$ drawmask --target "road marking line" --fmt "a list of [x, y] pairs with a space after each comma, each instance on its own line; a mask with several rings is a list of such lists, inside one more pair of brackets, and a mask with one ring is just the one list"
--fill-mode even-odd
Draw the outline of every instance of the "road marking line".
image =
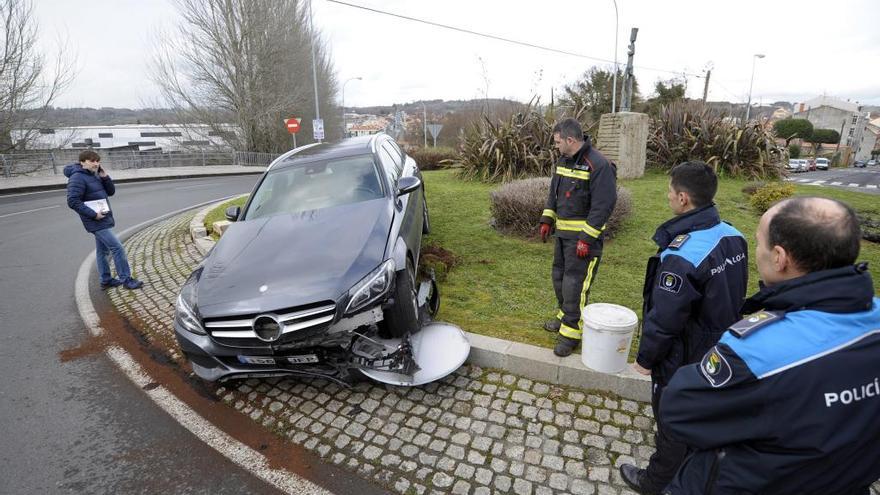
[[841, 182], [832, 182], [831, 185], [840, 185], [843, 183]]
[[849, 182], [848, 187], [859, 187], [859, 184], [857, 183], [850, 183]]
[[60, 205], [55, 205], [51, 206], [39, 208], [23, 211], [12, 213], [1, 215], [0, 214], [0, 218], [3, 218], [18, 215], [44, 210], [56, 208], [60, 207]]
[[[126, 377], [142, 390], [163, 410], [200, 440], [243, 469], [267, 483], [287, 493], [298, 494], [332, 495], [332, 493], [309, 481], [285, 470], [271, 468], [266, 457], [230, 436], [199, 415], [162, 385], [148, 391], [143, 388], [147, 384], [155, 382], [126, 351], [116, 346], [111, 346], [105, 352]], [[77, 308], [82, 319], [93, 336], [101, 336], [104, 332], [98, 316], [90, 299], [89, 288], [89, 275], [94, 267], [95, 259], [93, 254], [84, 260], [79, 269], [75, 283], [75, 296]], [[121, 233], [119, 237], [124, 237], [127, 232], [135, 232], [155, 223], [155, 219], [132, 227]], [[159, 221], [193, 208], [228, 199], [229, 197], [180, 210], [159, 217]]]
[[870, 189], [876, 189], [879, 187], [876, 185], [867, 185], [866, 187]]
[[817, 180], [813, 182], [816, 184], [822, 184], [826, 182], [825, 180]]

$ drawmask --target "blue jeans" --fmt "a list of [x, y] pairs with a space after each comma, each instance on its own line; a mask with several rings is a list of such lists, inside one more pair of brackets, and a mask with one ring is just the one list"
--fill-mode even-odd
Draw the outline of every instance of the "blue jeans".
[[108, 260], [108, 256], [112, 255], [118, 279], [124, 282], [131, 277], [131, 273], [124, 248], [119, 240], [110, 228], [93, 232], [96, 242], [96, 251], [97, 265], [101, 284], [108, 284], [112, 278]]

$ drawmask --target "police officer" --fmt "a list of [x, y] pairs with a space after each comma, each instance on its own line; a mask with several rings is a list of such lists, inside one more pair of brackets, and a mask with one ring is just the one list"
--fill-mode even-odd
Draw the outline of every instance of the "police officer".
[[699, 363], [681, 368], [671, 381], [660, 403], [662, 428], [694, 449], [666, 491], [672, 494], [869, 494], [869, 485], [880, 477], [880, 299], [874, 296], [874, 286], [865, 264], [853, 266], [860, 249], [860, 228], [853, 210], [841, 202], [822, 198], [800, 197], [786, 200], [770, 208], [759, 221], [755, 257], [764, 288], [747, 300], [744, 309], [754, 313], [734, 325]]
[[[740, 318], [740, 311], [746, 292], [748, 275], [747, 244], [740, 231], [721, 220], [713, 201], [718, 185], [717, 177], [711, 167], [699, 160], [681, 163], [672, 169], [667, 198], [675, 217], [662, 224], [656, 231], [653, 238], [660, 250], [649, 259], [645, 276], [642, 335], [634, 370], [652, 377], [652, 405], [655, 418], [662, 418], [664, 411], [658, 407], [664, 389], [677, 369], [685, 364], [697, 362], [718, 340], [723, 332]], [[670, 482], [687, 453], [687, 446], [670, 439], [663, 428], [658, 428], [655, 437], [656, 452], [651, 456], [647, 469], [639, 469], [630, 464], [622, 464], [620, 470], [624, 481], [637, 492], [644, 494], [658, 494]]]
[[603, 244], [603, 231], [616, 203], [616, 167], [592, 146], [589, 137], [584, 134], [580, 125], [575, 119], [566, 119], [556, 124], [553, 131], [555, 145], [561, 156], [551, 180], [548, 199], [540, 221], [540, 235], [545, 243], [555, 224], [556, 238], [552, 276], [559, 310], [555, 319], [544, 324], [546, 330], [559, 333], [553, 353], [562, 357], [570, 355], [582, 339], [581, 310], [586, 304], [591, 286], [595, 280]]

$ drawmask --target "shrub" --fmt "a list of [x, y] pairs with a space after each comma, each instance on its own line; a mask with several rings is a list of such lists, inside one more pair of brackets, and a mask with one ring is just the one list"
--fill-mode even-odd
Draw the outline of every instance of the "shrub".
[[795, 159], [799, 158], [801, 155], [801, 148], [798, 144], [792, 143], [794, 144], [789, 145], [788, 150], [789, 148], [789, 154], [790, 158]]
[[[495, 227], [500, 233], [524, 237], [533, 237], [537, 235], [541, 214], [545, 205], [549, 190], [550, 177], [524, 179], [510, 182], [491, 193], [491, 210]], [[629, 190], [623, 187], [618, 187], [617, 193], [618, 197], [615, 208], [607, 223], [605, 233], [606, 238], [611, 238], [621, 229], [626, 219], [632, 214], [633, 206], [632, 196]]]
[[766, 183], [762, 181], [758, 181], [756, 182], [751, 182], [746, 184], [741, 190], [745, 195], [750, 196], [754, 195], [757, 191], [766, 185]]
[[478, 180], [486, 182], [506, 182], [522, 178], [548, 176], [551, 172], [558, 155], [553, 143], [552, 130], [558, 117], [570, 116], [580, 121], [586, 133], [589, 128], [583, 124], [587, 113], [587, 108], [579, 105], [575, 106], [569, 114], [557, 115], [556, 109], [552, 104], [542, 109], [536, 100], [532, 100], [520, 111], [503, 120], [494, 121], [484, 116], [479, 122], [469, 127], [465, 133], [461, 143], [459, 156], [453, 164], [460, 168], [459, 176], [466, 180]]
[[794, 193], [795, 189], [792, 184], [780, 182], [771, 182], [760, 188], [753, 194], [749, 200], [750, 204], [759, 214], [763, 214], [771, 206], [778, 201], [791, 197]]
[[408, 153], [416, 161], [421, 171], [433, 170], [445, 168], [449, 165], [443, 161], [452, 161], [458, 157], [457, 153], [453, 148], [445, 147], [417, 147]]
[[715, 111], [700, 102], [678, 101], [662, 107], [658, 118], [653, 119], [647, 145], [648, 165], [665, 170], [687, 160], [702, 160], [714, 167], [719, 176], [722, 172], [736, 177], [757, 178], [775, 178], [780, 176], [783, 170], [784, 148], [777, 147], [773, 134], [760, 122], [750, 122], [740, 126], [733, 123], [726, 114]]

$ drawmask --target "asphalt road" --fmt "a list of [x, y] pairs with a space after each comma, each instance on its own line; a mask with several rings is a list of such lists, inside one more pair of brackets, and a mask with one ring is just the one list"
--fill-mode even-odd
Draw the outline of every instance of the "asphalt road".
[[811, 184], [849, 189], [867, 193], [880, 194], [880, 167], [869, 167], [865, 168], [834, 168], [826, 171], [820, 170], [810, 172], [792, 173], [789, 178], [793, 182], [804, 184]]
[[[86, 330], [74, 302], [74, 281], [81, 262], [94, 252], [94, 238], [85, 232], [77, 216], [67, 208], [65, 191], [54, 191], [0, 197], [0, 396], [0, 494], [41, 493], [276, 493], [272, 488], [206, 446], [154, 405], [142, 391], [127, 380], [100, 350], [89, 350]], [[250, 191], [259, 175], [219, 177], [118, 185], [116, 195], [111, 199], [117, 223], [115, 233], [166, 213], [214, 199]]]

